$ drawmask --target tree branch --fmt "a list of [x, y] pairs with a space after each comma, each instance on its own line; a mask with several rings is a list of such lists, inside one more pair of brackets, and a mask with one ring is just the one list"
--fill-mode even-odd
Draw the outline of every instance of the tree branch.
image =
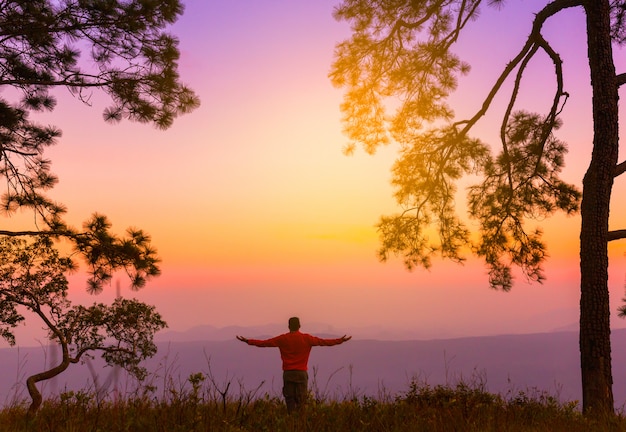
[[50, 87], [61, 86], [82, 88], [95, 87], [104, 87], [109, 85], [113, 82], [110, 80], [104, 80], [101, 76], [97, 76], [88, 74], [74, 74], [75, 77], [84, 78], [91, 78], [95, 80], [100, 80], [102, 81], [84, 82], [74, 82], [66, 79], [58, 80], [26, 79], [9, 79], [0, 81], [0, 85], [5, 86], [14, 86], [18, 87], [25, 86], [43, 86]]
[[18, 231], [0, 230], [0, 235], [3, 236], [13, 237], [26, 236], [51, 236], [49, 237], [63, 236], [72, 238], [76, 238], [78, 235], [75, 233], [67, 230], [61, 231]]
[[616, 166], [614, 170], [614, 177], [617, 177], [626, 172], [626, 161], [625, 161], [623, 162], [622, 162], [617, 165]]
[[613, 241], [615, 240], [626, 239], [626, 229], [621, 229], [623, 230], [619, 230], [609, 231], [607, 235], [607, 242]]
[[516, 57], [510, 62], [507, 65], [499, 77], [484, 101], [480, 110], [470, 119], [457, 122], [454, 125], [465, 125], [460, 134], [466, 134], [473, 126], [487, 111], [496, 95], [498, 94], [506, 79], [519, 64], [526, 59], [534, 45], [539, 41], [540, 44], [543, 39], [541, 36], [541, 29], [548, 18], [565, 9], [573, 7], [582, 6], [583, 2], [580, 0], [555, 0], [547, 5], [539, 12], [536, 15], [531, 32], [525, 44]]

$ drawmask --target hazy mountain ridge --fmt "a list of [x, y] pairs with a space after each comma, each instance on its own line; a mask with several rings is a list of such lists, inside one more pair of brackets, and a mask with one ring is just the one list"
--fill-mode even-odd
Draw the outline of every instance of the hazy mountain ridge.
[[[155, 336], [155, 340], [161, 341], [178, 342], [201, 341], [223, 341], [235, 339], [236, 334], [254, 338], [268, 338], [288, 331], [286, 323], [272, 323], [263, 325], [251, 326], [235, 326], [217, 327], [210, 325], [201, 325], [193, 327], [185, 331], [175, 331], [167, 330], [160, 332]], [[387, 340], [395, 341], [414, 340], [449, 339], [450, 337], [439, 336], [433, 337], [436, 333], [431, 329], [417, 330], [413, 329], [391, 328], [380, 326], [370, 326], [358, 327], [352, 326], [348, 329], [333, 326], [323, 323], [307, 322], [301, 331], [323, 337], [337, 337], [347, 333], [351, 335], [356, 339]]]
[[[558, 396], [563, 400], [580, 400], [580, 375], [577, 331], [518, 335], [489, 336], [451, 339], [388, 341], [355, 338], [342, 346], [313, 348], [310, 361], [310, 379], [314, 392], [329, 397], [394, 395], [408, 390], [408, 384], [413, 378], [431, 385], [456, 383], [460, 379], [470, 382], [484, 382], [489, 391], [503, 394], [536, 388]], [[190, 374], [200, 372], [211, 375], [218, 385], [232, 381], [231, 395], [236, 396], [242, 391], [247, 392], [260, 387], [259, 393], [279, 396], [282, 382], [278, 349], [250, 347], [234, 339], [235, 333], [257, 338], [276, 334], [274, 326], [257, 328], [231, 327], [224, 329], [201, 328], [206, 340], [187, 341], [163, 340], [164, 334], [159, 336], [159, 353], [145, 364], [155, 374], [151, 383], [158, 387], [157, 396], [161, 394], [163, 381], [170, 378], [177, 385], [184, 384]], [[52, 351], [34, 348], [0, 349], [0, 363], [6, 371], [0, 377], [0, 402], [8, 403], [14, 395], [27, 397], [24, 385], [25, 376], [40, 371], [57, 355]], [[613, 330], [613, 369], [616, 406], [621, 408], [626, 401], [626, 330]], [[56, 393], [63, 389], [78, 389], [93, 386], [93, 379], [86, 365], [72, 365], [66, 373], [45, 385], [44, 394]], [[112, 368], [103, 368], [102, 362], [93, 360], [94, 370], [99, 371], [98, 381], [102, 384], [113, 377]], [[135, 388], [119, 376], [119, 388], [129, 392]], [[320, 333], [307, 329], [311, 333], [330, 337], [344, 334], [340, 332]], [[227, 340], [208, 340], [211, 336], [228, 335]]]

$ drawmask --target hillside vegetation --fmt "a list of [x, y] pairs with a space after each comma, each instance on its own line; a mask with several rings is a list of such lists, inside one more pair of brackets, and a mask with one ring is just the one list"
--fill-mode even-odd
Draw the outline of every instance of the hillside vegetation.
[[626, 418], [621, 414], [611, 418], [593, 420], [582, 416], [577, 402], [562, 403], [556, 398], [538, 390], [504, 395], [488, 393], [480, 383], [468, 385], [462, 382], [452, 386], [432, 386], [412, 382], [406, 392], [396, 395], [381, 395], [378, 399], [354, 395], [340, 400], [329, 400], [312, 394], [306, 407], [297, 413], [289, 415], [281, 399], [276, 396], [260, 395], [242, 388], [237, 396], [232, 393], [231, 382], [220, 384], [202, 374], [193, 374], [181, 385], [168, 387], [167, 391], [157, 397], [153, 389], [148, 387], [130, 397], [120, 398], [85, 391], [61, 393], [58, 397], [46, 401], [35, 417], [27, 417], [27, 404], [18, 402], [0, 411], [0, 431], [30, 431], [68, 432], [73, 431], [151, 431], [185, 432], [278, 431], [345, 432], [353, 431], [418, 432], [480, 431], [484, 432], [551, 431], [583, 432], [592, 431], [626, 431]]

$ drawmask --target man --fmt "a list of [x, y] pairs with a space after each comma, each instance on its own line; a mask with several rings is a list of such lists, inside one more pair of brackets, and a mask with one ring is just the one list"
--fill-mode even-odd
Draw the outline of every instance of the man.
[[281, 354], [283, 374], [283, 390], [288, 412], [292, 412], [296, 407], [300, 407], [305, 401], [308, 389], [308, 360], [312, 346], [331, 346], [341, 344], [351, 339], [350, 335], [335, 339], [324, 339], [300, 332], [300, 322], [298, 317], [291, 317], [288, 322], [289, 332], [266, 340], [247, 339], [241, 336], [236, 336], [238, 340], [259, 347], [278, 347]]

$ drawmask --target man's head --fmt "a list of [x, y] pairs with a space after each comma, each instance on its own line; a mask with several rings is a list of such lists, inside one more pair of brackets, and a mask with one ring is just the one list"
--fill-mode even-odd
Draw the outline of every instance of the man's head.
[[288, 326], [290, 331], [296, 331], [300, 329], [300, 322], [298, 317], [292, 317], [289, 319]]

